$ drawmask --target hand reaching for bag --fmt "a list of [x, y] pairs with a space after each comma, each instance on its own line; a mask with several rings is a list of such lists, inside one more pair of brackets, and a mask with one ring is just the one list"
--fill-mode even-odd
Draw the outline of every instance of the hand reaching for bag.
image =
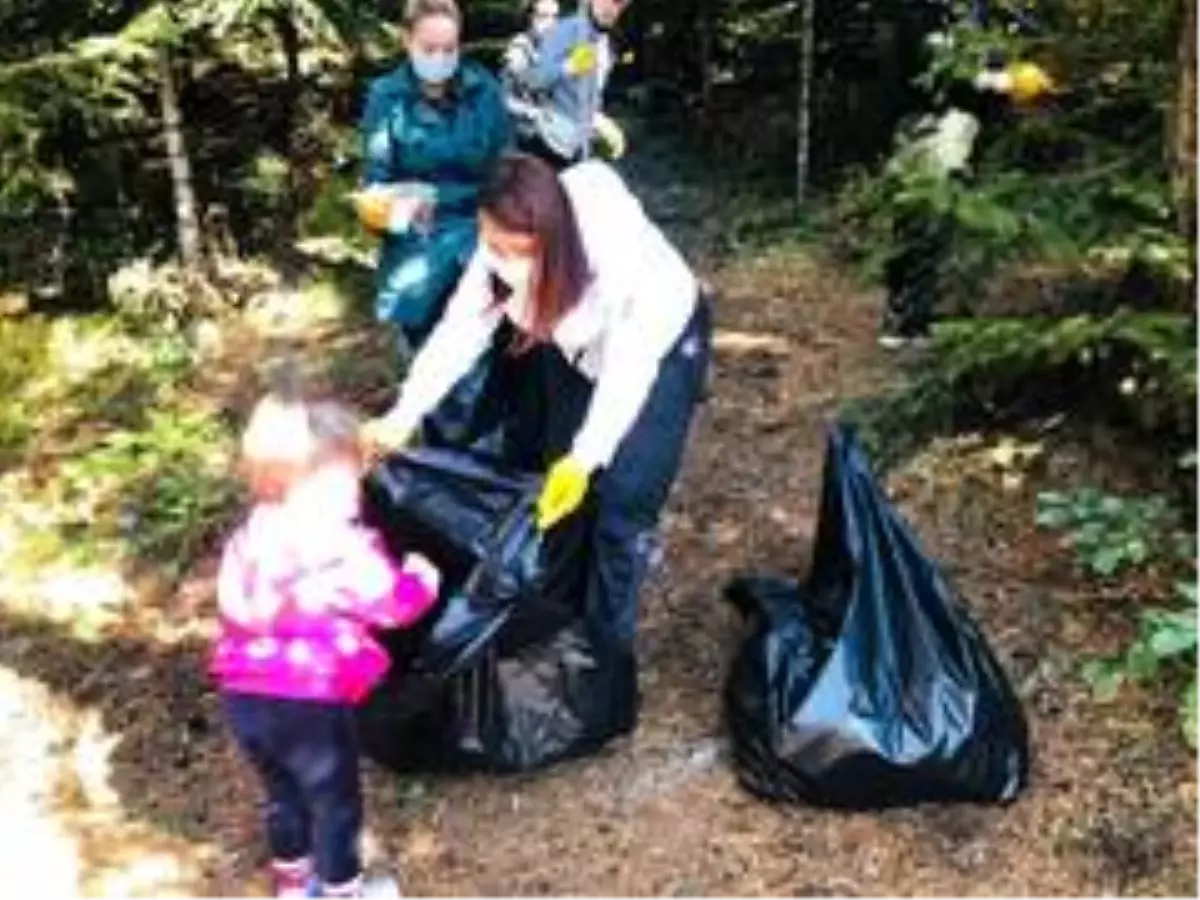
[[568, 455], [557, 461], [549, 470], [537, 504], [537, 523], [540, 530], [547, 531], [578, 510], [586, 496], [590, 481], [589, 472], [578, 462]]
[[399, 428], [394, 422], [385, 416], [367, 421], [360, 429], [360, 442], [367, 459], [373, 463], [390, 454], [415, 445], [417, 436], [412, 430]]
[[441, 572], [427, 557], [419, 553], [413, 552], [405, 555], [401, 569], [402, 573], [414, 577], [431, 593], [436, 595], [440, 590], [442, 579]]

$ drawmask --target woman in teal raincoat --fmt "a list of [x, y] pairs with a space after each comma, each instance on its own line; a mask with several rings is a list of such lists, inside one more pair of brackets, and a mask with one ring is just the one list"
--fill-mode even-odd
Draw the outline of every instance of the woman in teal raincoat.
[[357, 196], [359, 214], [367, 228], [382, 235], [375, 301], [377, 318], [399, 326], [411, 347], [418, 347], [432, 329], [477, 244], [477, 194], [490, 168], [511, 142], [511, 126], [498, 82], [481, 64], [459, 58], [462, 16], [455, 0], [409, 0], [405, 16], [407, 60], [392, 72], [371, 83], [361, 126], [365, 154], [364, 191]]

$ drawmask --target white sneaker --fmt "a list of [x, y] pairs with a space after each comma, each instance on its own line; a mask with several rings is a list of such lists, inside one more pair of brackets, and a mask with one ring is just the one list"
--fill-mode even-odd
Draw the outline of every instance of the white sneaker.
[[389, 876], [362, 876], [354, 881], [345, 885], [334, 887], [326, 886], [320, 896], [331, 898], [343, 897], [348, 898], [379, 898], [379, 900], [393, 900], [402, 896], [397, 881]]
[[877, 345], [884, 349], [894, 351], [908, 348], [927, 349], [931, 344], [931, 338], [923, 334], [915, 335], [910, 337], [896, 334], [884, 333], [877, 338]]
[[360, 896], [364, 898], [377, 898], [377, 900], [393, 900], [402, 896], [398, 882], [394, 878], [384, 875], [368, 877], [364, 880]]
[[881, 334], [877, 339], [877, 344], [882, 348], [888, 350], [898, 350], [904, 348], [909, 343], [909, 339], [899, 335], [893, 334]]

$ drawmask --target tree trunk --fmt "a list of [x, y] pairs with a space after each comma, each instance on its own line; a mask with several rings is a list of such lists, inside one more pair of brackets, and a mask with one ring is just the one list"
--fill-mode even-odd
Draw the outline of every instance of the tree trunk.
[[175, 209], [178, 248], [181, 261], [185, 268], [198, 271], [203, 263], [201, 232], [199, 223], [191, 163], [185, 143], [182, 126], [182, 116], [176, 89], [175, 73], [170, 52], [163, 48], [158, 55], [159, 83], [158, 88], [164, 141], [169, 165]]
[[1173, 173], [1173, 187], [1178, 225], [1190, 244], [1195, 245], [1197, 234], [1196, 208], [1197, 196], [1197, 43], [1197, 0], [1181, 0], [1182, 18], [1177, 56], [1177, 80], [1174, 110], [1173, 146], [1171, 154]]
[[814, 70], [815, 32], [815, 0], [801, 0], [799, 11], [799, 72], [797, 98], [797, 145], [796, 168], [796, 197], [798, 206], [803, 206], [808, 199], [812, 150], [811, 130], [812, 126], [812, 101]]
[[699, 21], [700, 25], [699, 44], [699, 77], [702, 117], [706, 125], [712, 121], [713, 109], [713, 62], [716, 19], [713, 0], [699, 0]]
[[281, 241], [286, 255], [290, 255], [290, 251], [299, 231], [299, 213], [298, 196], [300, 182], [296, 135], [298, 110], [302, 87], [302, 75], [300, 65], [300, 35], [290, 9], [284, 8], [274, 14], [272, 20], [283, 51], [286, 67], [282, 118], [283, 124], [282, 149], [288, 165], [286, 194], [284, 201]]

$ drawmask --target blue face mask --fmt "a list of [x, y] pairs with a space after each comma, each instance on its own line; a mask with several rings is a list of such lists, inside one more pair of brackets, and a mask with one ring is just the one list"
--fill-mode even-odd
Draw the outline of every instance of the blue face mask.
[[459, 52], [454, 52], [425, 54], [421, 53], [411, 53], [410, 59], [414, 72], [422, 82], [435, 85], [444, 83], [452, 79], [458, 70], [460, 61]]

